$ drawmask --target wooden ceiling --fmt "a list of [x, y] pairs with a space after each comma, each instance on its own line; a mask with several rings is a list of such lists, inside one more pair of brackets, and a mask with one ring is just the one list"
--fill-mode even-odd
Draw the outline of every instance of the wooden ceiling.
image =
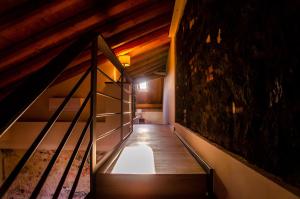
[[[0, 4], [0, 90], [13, 87], [18, 82], [20, 82], [29, 75], [40, 69], [73, 41], [89, 31], [93, 30], [100, 32], [117, 55], [124, 54], [129, 54], [131, 57], [132, 66], [126, 68], [127, 72], [135, 79], [159, 77], [162, 75], [157, 72], [164, 72], [168, 53], [169, 43], [168, 33], [174, 5], [174, 0], [108, 0], [69, 0], [65, 1], [57, 0], [41, 0], [37, 2], [28, 0], [3, 0]], [[61, 82], [81, 73], [89, 66], [90, 62], [89, 49], [85, 49], [69, 66], [67, 69], [57, 81], [57, 83]], [[99, 53], [98, 58], [98, 63], [100, 64], [106, 61], [105, 57]]]

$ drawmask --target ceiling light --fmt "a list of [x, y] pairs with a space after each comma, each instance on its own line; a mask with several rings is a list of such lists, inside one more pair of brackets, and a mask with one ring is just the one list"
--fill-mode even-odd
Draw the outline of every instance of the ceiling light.
[[122, 55], [118, 56], [119, 60], [124, 67], [129, 67], [130, 65], [130, 56], [128, 55]]

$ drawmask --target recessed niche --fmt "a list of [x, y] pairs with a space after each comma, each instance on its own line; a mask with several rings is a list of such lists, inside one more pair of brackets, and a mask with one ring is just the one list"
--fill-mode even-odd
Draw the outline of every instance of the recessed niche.
[[206, 40], [207, 45], [208, 44], [211, 43], [211, 39], [210, 34], [208, 34]]
[[220, 44], [222, 39], [221, 38], [221, 29], [219, 27], [217, 39], [217, 43]]

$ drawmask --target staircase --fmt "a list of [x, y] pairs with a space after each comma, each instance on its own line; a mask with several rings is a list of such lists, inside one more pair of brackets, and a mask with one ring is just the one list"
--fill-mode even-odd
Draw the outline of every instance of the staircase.
[[[67, 130], [60, 141], [57, 148], [32, 191], [29, 198], [38, 198], [43, 187], [53, 167], [69, 139], [73, 134], [74, 129], [85, 107], [89, 106], [89, 116], [76, 143], [61, 177], [58, 181], [52, 198], [59, 198], [62, 189], [85, 136], [90, 138], [80, 163], [71, 189], [68, 198], [73, 198], [84, 166], [89, 158], [91, 192], [88, 196], [92, 198], [164, 198], [212, 198], [212, 169], [180, 138], [174, 141], [175, 134], [167, 134], [162, 131], [160, 135], [153, 133], [148, 135], [147, 139], [140, 133], [131, 135], [133, 130], [134, 110], [133, 102], [134, 88], [131, 78], [126, 73], [123, 67], [101, 35], [94, 33], [89, 33], [71, 44], [40, 70], [30, 76], [7, 95], [0, 103], [0, 137], [5, 134], [8, 130], [37, 99], [53, 84], [72, 61], [85, 48], [89, 46], [91, 50], [91, 66], [87, 69], [65, 98], [33, 141], [31, 145], [1, 185], [0, 190], [0, 198], [7, 197], [6, 193], [17, 178], [24, 166], [37, 150], [39, 146], [55, 124], [67, 104], [86, 78], [90, 77], [90, 89], [82, 105], [76, 113]], [[155, 162], [161, 165], [155, 165], [155, 173], [147, 174], [113, 173], [113, 167], [116, 163], [116, 159], [124, 149], [135, 142], [149, 142], [149, 146], [153, 151]], [[100, 161], [96, 162], [97, 142], [117, 132], [119, 133], [119, 143], [110, 151], [105, 154]], [[99, 50], [105, 57], [110, 60], [121, 74], [120, 81], [115, 81], [97, 67], [97, 56]], [[97, 91], [97, 74], [101, 74], [120, 88], [120, 98]], [[102, 96], [120, 102], [120, 112], [104, 113], [96, 113], [97, 107], [97, 96]], [[118, 115], [121, 119], [118, 127], [110, 130], [99, 135], [95, 132], [97, 119]], [[124, 109], [125, 104], [129, 104], [128, 112]], [[128, 116], [129, 122], [124, 120], [124, 115]], [[125, 132], [125, 126], [129, 126], [129, 132]], [[124, 98], [124, 93], [128, 94], [129, 98]], [[102, 172], [103, 168], [107, 168], [107, 172]], [[188, 150], [191, 156], [186, 156]], [[141, 163], [137, 159], [135, 164]], [[177, 154], [172, 153], [179, 149]], [[196, 162], [201, 166], [195, 166]], [[191, 162], [193, 158], [197, 161]]]

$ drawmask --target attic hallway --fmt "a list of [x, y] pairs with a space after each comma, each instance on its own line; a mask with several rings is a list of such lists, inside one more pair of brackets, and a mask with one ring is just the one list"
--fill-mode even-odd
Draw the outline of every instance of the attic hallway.
[[84, 0], [0, 0], [0, 199], [55, 199], [112, 198], [153, 199], [159, 198], [258, 199], [300, 199], [300, 97], [299, 93], [300, 75], [299, 37], [300, 33], [300, 0], [266, 1], [256, 0]]
[[171, 132], [168, 125], [139, 124], [135, 126], [132, 134], [124, 144], [121, 150], [116, 154], [114, 158], [105, 165], [97, 174], [96, 187], [97, 197], [102, 198], [192, 198], [207, 198], [207, 174], [204, 170], [179, 140], [175, 133]]
[[[1, 167], [0, 198], [87, 198], [95, 198], [95, 194], [102, 198], [148, 198], [212, 198], [212, 169], [182, 140], [183, 144], [170, 132], [167, 126], [143, 125], [135, 126], [135, 121], [142, 118], [137, 117], [136, 97], [138, 92], [145, 92], [147, 88], [139, 86], [139, 77], [145, 72], [138, 70], [133, 70], [138, 76], [134, 76], [125, 66], [129, 64], [122, 61], [121, 56], [117, 56], [104, 37], [97, 32], [92, 31], [75, 40], [39, 70], [33, 73], [20, 84], [5, 94], [0, 101], [0, 145], [2, 162]], [[150, 169], [145, 173], [141, 172], [137, 174], [124, 173], [124, 169], [120, 161], [125, 159], [132, 158], [136, 154], [125, 154], [133, 148], [148, 155], [138, 156], [135, 162], [144, 162]], [[81, 59], [83, 54], [88, 58], [87, 65], [80, 65], [78, 72], [70, 72], [69, 66], [77, 59]], [[147, 80], [161, 78], [161, 65], [154, 68], [160, 73], [153, 76], [147, 76]], [[116, 162], [113, 161], [124, 145], [124, 149]], [[187, 152], [184, 145], [195, 158]]]

